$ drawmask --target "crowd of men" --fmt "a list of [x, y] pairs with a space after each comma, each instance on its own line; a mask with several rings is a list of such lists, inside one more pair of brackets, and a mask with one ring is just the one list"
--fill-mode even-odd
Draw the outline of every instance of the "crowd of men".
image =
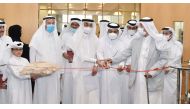
[[[51, 16], [47, 16], [43, 18], [43, 22], [36, 32], [34, 34], [29, 44], [29, 59], [21, 55], [25, 52], [24, 45], [20, 39], [21, 34], [13, 37], [6, 36], [6, 24], [4, 21], [0, 21], [0, 103], [15, 104], [60, 104], [58, 103], [67, 104], [145, 104], [149, 103], [154, 104], [173, 104], [177, 103], [176, 97], [177, 91], [177, 70], [167, 67], [170, 66], [181, 67], [181, 59], [183, 50], [183, 46], [176, 38], [174, 28], [164, 26], [160, 33], [155, 26], [152, 18], [148, 17], [141, 18], [139, 21], [135, 20], [129, 20], [122, 31], [119, 24], [105, 20], [100, 20], [99, 25], [100, 31], [99, 38], [96, 34], [96, 23], [91, 19], [87, 19], [71, 18], [71, 20], [67, 27], [63, 29], [60, 35], [58, 37], [56, 17]], [[20, 73], [24, 67], [30, 63], [34, 63], [36, 62], [45, 62], [61, 66], [61, 69], [47, 76], [21, 75]], [[31, 80], [34, 80], [34, 91], [32, 91], [32, 87]], [[18, 36], [20, 40], [13, 40]]]

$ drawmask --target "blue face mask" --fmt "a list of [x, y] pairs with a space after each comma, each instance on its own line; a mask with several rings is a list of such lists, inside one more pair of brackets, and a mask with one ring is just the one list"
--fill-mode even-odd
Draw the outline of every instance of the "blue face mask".
[[77, 29], [71, 28], [70, 27], [70, 31], [74, 33], [75, 33]]
[[55, 27], [55, 25], [53, 24], [49, 24], [48, 23], [47, 28], [46, 30], [50, 33], [54, 31]]

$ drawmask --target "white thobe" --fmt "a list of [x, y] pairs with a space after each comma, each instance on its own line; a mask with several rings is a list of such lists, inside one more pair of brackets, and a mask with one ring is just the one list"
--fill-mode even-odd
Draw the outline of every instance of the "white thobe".
[[[173, 69], [170, 69], [168, 73], [166, 75], [165, 73], [164, 80], [163, 96], [163, 100], [162, 103], [167, 104], [176, 104], [177, 102], [177, 84], [176, 86], [177, 82], [177, 70]], [[181, 65], [181, 60], [183, 49], [182, 44], [180, 42], [174, 41], [169, 41], [168, 44], [169, 48], [170, 46], [169, 52], [169, 56], [167, 57], [169, 57], [167, 66], [171, 66], [180, 67]]]
[[[61, 99], [63, 104], [72, 104], [73, 102], [73, 80], [72, 69], [70, 69], [68, 68], [72, 68], [72, 63], [69, 63], [67, 59], [64, 59], [63, 67], [68, 69], [64, 69], [64, 74], [62, 74], [61, 85]], [[63, 53], [66, 53], [69, 48], [68, 45], [68, 43], [71, 43], [73, 35], [73, 33], [69, 31], [66, 32], [62, 34], [65, 36], [62, 38], [62, 45], [63, 43], [62, 47]]]
[[[137, 72], [136, 79], [135, 78], [134, 93], [134, 103], [136, 104], [140, 103], [141, 104], [146, 104], [148, 103], [147, 92], [148, 92], [149, 94], [149, 98], [150, 104], [160, 104], [162, 99], [162, 90], [149, 91], [147, 91], [147, 87], [148, 87], [146, 83], [145, 72]], [[151, 46], [150, 47], [151, 41], [151, 36], [144, 37], [144, 40], [143, 40], [140, 54], [138, 62], [138, 70], [147, 70], [146, 67], [148, 63], [147, 62], [149, 54], [149, 53]], [[152, 75], [151, 73], [150, 71], [150, 75]]]
[[[7, 48], [7, 44], [9, 44], [13, 41], [12, 40], [10, 37], [6, 36], [2, 36], [1, 38], [0, 36], [0, 65], [8, 64], [7, 63], [10, 57], [11, 52], [10, 49]], [[8, 103], [7, 92], [5, 89], [0, 89], [0, 104]], [[6, 69], [7, 66], [0, 66], [0, 74], [3, 74], [3, 79], [5, 80], [7, 78], [7, 74]]]
[[[78, 53], [74, 53], [73, 65], [71, 65], [75, 68], [80, 68], [73, 71], [73, 103], [75, 103], [80, 104], [78, 103], [87, 104], [98, 104], [100, 103], [100, 99], [99, 82], [99, 76], [98, 74], [94, 76], [91, 75], [91, 69], [94, 65], [96, 61], [95, 57], [96, 53], [96, 49], [91, 49], [93, 48], [97, 48], [93, 46], [97, 46], [95, 41], [93, 42], [92, 42], [88, 40], [88, 36], [86, 36], [83, 40], [82, 45], [77, 49], [80, 49]], [[79, 69], [81, 68], [91, 68], [86, 70], [84, 69]], [[80, 55], [80, 54], [84, 54], [85, 55]], [[76, 54], [80, 53], [79, 54], [79, 55]]]
[[7, 89], [9, 101], [10, 104], [31, 104], [32, 102], [32, 89], [30, 75], [20, 75], [20, 73], [24, 67], [25, 66], [29, 63], [27, 59], [21, 57], [17, 57], [13, 55], [10, 59], [8, 65], [8, 69], [9, 75], [8, 73]]
[[[115, 69], [105, 69], [107, 70], [103, 70], [100, 72], [101, 76], [101, 83], [100, 81], [101, 87], [101, 103], [106, 104], [119, 104], [121, 103], [121, 99], [122, 95], [121, 90], [122, 86], [121, 82], [121, 75], [124, 75], [120, 73]], [[121, 46], [122, 41], [118, 39], [112, 41], [106, 36], [100, 40], [99, 46], [97, 52], [98, 59], [100, 59], [113, 58], [117, 53], [121, 52], [122, 48], [122, 44]], [[114, 65], [112, 66], [116, 68], [118, 67], [118, 64]]]
[[[146, 105], [147, 101], [147, 93], [146, 78], [144, 77], [145, 73], [146, 72], [137, 72], [136, 79], [134, 87], [134, 103], [136, 104], [141, 103], [141, 104], [145, 103]], [[146, 70], [146, 67], [148, 55], [150, 47], [149, 45], [150, 45], [151, 40], [150, 36], [144, 37], [144, 41], [143, 39], [141, 50], [140, 55], [138, 62], [138, 70]]]
[[[54, 73], [50, 75], [42, 77], [39, 78], [35, 80], [34, 97], [33, 101], [36, 105], [36, 103], [43, 104], [56, 104], [60, 103], [60, 74], [61, 70], [60, 72], [59, 70]], [[48, 37], [48, 34], [45, 40], [44, 38], [45, 42], [43, 42], [43, 40], [40, 41], [42, 42], [37, 42], [39, 43], [45, 43], [39, 47], [43, 51], [39, 51], [38, 48], [30, 47], [30, 61], [33, 62], [46, 62], [57, 65], [60, 65], [61, 57], [61, 53], [59, 54], [60, 51], [58, 50], [61, 50], [61, 45], [59, 49], [59, 44], [60, 43], [56, 42], [54, 37], [50, 35]]]
[[[121, 103], [123, 104], [127, 104], [131, 103], [129, 104], [133, 103], [133, 97], [134, 93], [132, 92], [134, 92], [132, 88], [129, 88], [128, 82], [129, 80], [129, 75], [127, 71], [126, 73], [122, 73], [121, 75], [122, 87], [121, 92], [122, 90], [121, 94], [122, 92]], [[129, 47], [131, 42], [135, 37], [135, 35], [132, 36], [128, 34], [125, 35], [127, 36], [121, 37], [123, 42], [123, 47], [127, 48]], [[127, 65], [131, 65], [131, 57], [129, 57], [124, 64]]]

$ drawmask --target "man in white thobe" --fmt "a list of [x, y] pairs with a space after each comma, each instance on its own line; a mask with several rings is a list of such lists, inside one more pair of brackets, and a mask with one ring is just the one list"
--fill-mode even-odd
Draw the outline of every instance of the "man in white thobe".
[[[140, 19], [140, 26], [138, 32], [138, 33], [141, 37], [136, 38], [131, 41], [130, 47], [126, 49], [113, 58], [111, 59], [106, 59], [107, 63], [109, 62], [110, 63], [115, 64], [122, 61], [126, 60], [127, 58], [131, 56], [131, 69], [134, 70], [141, 70], [139, 71], [146, 70], [160, 68], [164, 67], [167, 62], [168, 57], [168, 53], [163, 51], [161, 51], [156, 48], [157, 46], [153, 35], [157, 35], [159, 33], [158, 32], [155, 26], [154, 27], [153, 19], [149, 18], [150, 17], [147, 17]], [[163, 84], [163, 73], [160, 72], [162, 71], [149, 71], [148, 73], [142, 72], [134, 72], [136, 71], [129, 73], [129, 88], [134, 87], [134, 99], [133, 103], [144, 103], [148, 103], [148, 99], [152, 104], [158, 103], [161, 103]], [[103, 64], [99, 59], [97, 62], [100, 66], [104, 66], [108, 67], [105, 61]], [[148, 82], [148, 87], [146, 83], [146, 82], [146, 78]], [[146, 95], [150, 94], [149, 95], [149, 96]]]
[[72, 104], [73, 102], [72, 103], [73, 99], [72, 101], [73, 95], [73, 78], [72, 71], [74, 70], [68, 68], [70, 68], [72, 67], [72, 56], [70, 56], [69, 52], [72, 52], [70, 48], [68, 46], [69, 44], [67, 43], [73, 43], [71, 42], [73, 37], [73, 36], [79, 27], [81, 22], [81, 20], [77, 18], [71, 18], [71, 21], [67, 28], [67, 29], [64, 30], [60, 37], [61, 37], [62, 48], [63, 52], [64, 62], [63, 67], [68, 69], [65, 69], [64, 70], [64, 74], [62, 74], [61, 85], [61, 99], [63, 104]]
[[9, 50], [7, 46], [8, 45], [11, 43], [12, 43], [12, 39], [8, 36], [6, 36], [6, 25], [4, 21], [0, 20], [0, 80], [2, 83], [0, 87], [1, 87], [0, 90], [0, 104], [4, 104], [8, 103], [8, 101], [7, 90], [5, 89], [6, 87], [7, 74], [6, 70], [7, 66], [4, 64], [7, 64], [11, 54], [10, 48]]
[[[100, 85], [101, 83], [101, 103], [104, 104], [121, 104], [121, 100], [122, 96], [121, 89], [122, 85], [121, 82], [122, 82], [120, 77], [121, 75], [121, 73], [119, 73], [118, 74], [117, 69], [105, 69], [100, 72], [101, 76]], [[102, 37], [99, 41], [97, 52], [97, 57], [100, 61], [101, 60], [109, 58], [113, 58], [117, 54], [122, 51], [122, 41], [120, 40], [120, 36], [121, 32], [119, 28], [120, 27], [118, 24], [114, 23], [109, 23], [107, 26], [108, 30], [106, 35]], [[117, 64], [112, 67], [118, 68], [118, 64]]]
[[[164, 38], [167, 43], [165, 46], [167, 46], [169, 49], [168, 55], [169, 54], [168, 58], [168, 62], [166, 66], [181, 67], [181, 61], [183, 50], [183, 46], [180, 42], [176, 40], [176, 36], [174, 31], [173, 28], [169, 27], [165, 27], [163, 28], [161, 33], [162, 33]], [[163, 99], [162, 103], [167, 104], [176, 104], [177, 102], [177, 85], [176, 87], [177, 81], [177, 70], [175, 69], [169, 69], [169, 68], [165, 70], [164, 81], [163, 98]]]
[[[129, 47], [131, 42], [134, 38], [136, 38], [137, 29], [138, 29], [137, 21], [135, 20], [129, 20], [127, 23], [121, 36], [121, 41], [122, 39], [123, 43], [122, 47], [125, 48]], [[128, 80], [129, 82], [129, 75], [127, 71], [123, 71], [124, 73], [123, 72], [121, 76], [122, 82], [122, 90], [121, 88], [122, 94], [122, 98], [120, 99], [122, 99], [121, 103], [126, 104], [132, 103], [133, 99], [132, 99], [134, 94], [133, 93], [133, 89], [130, 88], [129, 90]], [[129, 69], [131, 68], [131, 58], [130, 56], [127, 60], [127, 61], [124, 62], [118, 67], [123, 68], [125, 66], [124, 68]], [[122, 65], [123, 63], [124, 65]]]
[[73, 62], [72, 66], [76, 69], [73, 69], [73, 103], [77, 103], [77, 104], [81, 103], [86, 104], [91, 103], [89, 104], [96, 103], [100, 103], [100, 99], [99, 94], [100, 93], [99, 88], [99, 76], [97, 75], [92, 75], [92, 68], [94, 68], [96, 61], [96, 60], [97, 41], [98, 41], [96, 34], [96, 25], [94, 21], [95, 20], [87, 19], [82, 19], [82, 23], [81, 25], [73, 37], [73, 42], [70, 46], [74, 53]]
[[[60, 65], [61, 67], [62, 61], [62, 55], [61, 51], [60, 38], [59, 38], [57, 33], [56, 22], [55, 17], [51, 16], [46, 16], [48, 17], [43, 18], [43, 22], [42, 24], [33, 36], [31, 41], [29, 45], [30, 47], [30, 61], [33, 62], [47, 62], [51, 64]], [[37, 78], [35, 81], [34, 96], [34, 100], [33, 98], [34, 103], [38, 103], [43, 104], [48, 103], [53, 104], [60, 103], [60, 75], [61, 71], [56, 71], [56, 73], [54, 73], [48, 76], [42, 77]]]
[[29, 64], [28, 60], [25, 58], [21, 57], [23, 50], [23, 45], [25, 45], [21, 42], [18, 42], [16, 41], [9, 45], [10, 49], [11, 47], [12, 55], [10, 59], [9, 59], [7, 71], [8, 71], [8, 78], [7, 85], [8, 99], [10, 104], [32, 104], [32, 89], [30, 75], [21, 75], [20, 73], [23, 69], [23, 68]]

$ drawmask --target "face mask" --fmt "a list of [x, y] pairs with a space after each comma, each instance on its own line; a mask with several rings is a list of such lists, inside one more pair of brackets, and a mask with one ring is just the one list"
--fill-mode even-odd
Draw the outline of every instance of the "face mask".
[[70, 31], [73, 33], [75, 33], [77, 29], [71, 28], [70, 27]]
[[115, 33], [108, 33], [108, 37], [112, 40], [116, 39], [118, 35]]
[[136, 30], [128, 30], [128, 34], [132, 36], [136, 33]]
[[49, 24], [48, 23], [47, 28], [46, 30], [50, 33], [54, 31], [55, 27], [55, 25], [53, 24]]
[[0, 37], [4, 35], [4, 32], [0, 32]]
[[88, 27], [84, 27], [84, 32], [85, 34], [89, 34], [92, 30], [92, 28]]
[[143, 37], [144, 35], [145, 37], [146, 33], [143, 28], [139, 28], [138, 31]]
[[4, 35], [4, 31], [0, 31], [0, 37]]
[[166, 39], [167, 40], [169, 41], [171, 38], [171, 36], [169, 35], [163, 35]]

